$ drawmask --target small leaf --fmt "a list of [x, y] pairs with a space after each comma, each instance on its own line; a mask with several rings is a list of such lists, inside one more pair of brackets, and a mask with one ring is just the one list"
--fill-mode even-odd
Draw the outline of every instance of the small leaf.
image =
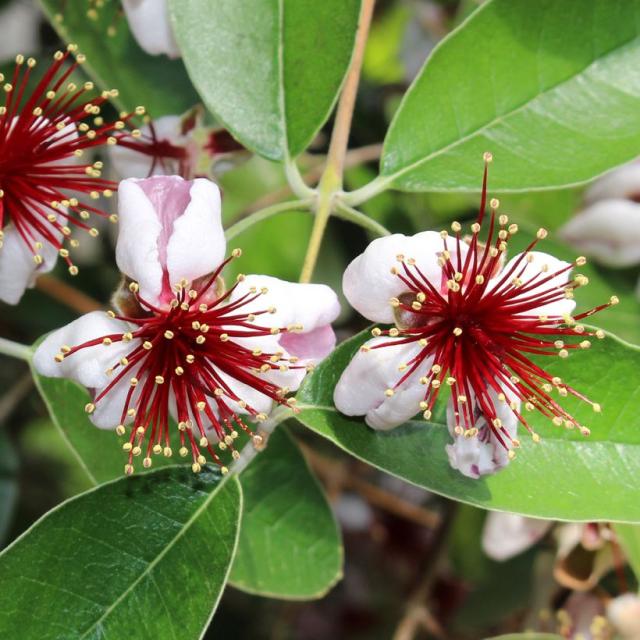
[[[538, 446], [522, 433], [522, 446], [515, 460], [499, 473], [476, 480], [467, 478], [450, 468], [444, 446], [451, 441], [446, 424], [413, 420], [389, 432], [377, 432], [367, 427], [363, 420], [344, 416], [333, 406], [333, 390], [339, 377], [353, 355], [370, 334], [364, 332], [342, 344], [307, 377], [298, 395], [299, 421], [361, 460], [417, 485], [459, 501], [491, 509], [511, 511], [537, 517], [563, 520], [640, 522], [640, 491], [636, 479], [640, 471], [640, 432], [637, 408], [640, 397], [640, 349], [611, 336], [597, 342], [588, 350], [573, 354], [567, 360], [546, 358], [545, 367], [552, 375], [560, 376], [587, 396], [602, 404], [603, 413], [593, 413], [590, 406], [572, 398], [562, 398], [563, 405], [573, 416], [591, 429], [590, 437], [554, 426], [536, 411], [528, 415], [529, 423], [543, 438]], [[441, 404], [435, 416], [445, 413]]]
[[25, 640], [122, 638], [141, 637], [158, 639], [199, 638], [210, 619], [222, 593], [236, 548], [241, 510], [241, 492], [236, 478], [220, 481], [219, 475], [208, 471], [196, 476], [183, 469], [170, 468], [122, 479], [91, 490], [64, 503], [47, 514], [0, 555], [0, 637]]
[[151, 56], [143, 51], [132, 36], [119, 1], [106, 0], [101, 7], [91, 7], [85, 0], [41, 0], [41, 4], [49, 19], [63, 41], [78, 44], [79, 50], [87, 56], [87, 62], [82, 66], [101, 89], [117, 89], [120, 95], [112, 101], [122, 110], [131, 111], [141, 104], [154, 119], [163, 115], [183, 113], [199, 101], [198, 96], [190, 82], [181, 60], [170, 60], [165, 55]]
[[269, 159], [282, 160], [303, 151], [329, 116], [350, 61], [359, 14], [360, 0], [230, 0], [170, 0], [174, 28], [191, 78], [207, 106], [244, 145]]
[[640, 63], [640, 0], [489, 0], [435, 49], [404, 98], [387, 134], [381, 164], [382, 182], [407, 191], [436, 190], [479, 190], [478, 172], [483, 152], [491, 151], [497, 156], [491, 179], [493, 190], [522, 190], [560, 186], [585, 181], [637, 155], [640, 144], [640, 90], [634, 73]]
[[238, 549], [230, 580], [232, 585], [249, 592], [265, 596], [290, 599], [308, 599], [322, 597], [341, 578], [342, 564], [342, 548], [337, 525], [322, 490], [290, 436], [281, 427], [269, 439], [267, 448], [240, 477], [245, 499], [243, 521]]

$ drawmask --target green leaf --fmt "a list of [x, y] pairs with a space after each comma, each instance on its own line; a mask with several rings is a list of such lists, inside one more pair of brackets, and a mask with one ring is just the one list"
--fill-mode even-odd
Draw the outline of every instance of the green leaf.
[[101, 8], [94, 7], [91, 14], [86, 0], [41, 0], [41, 4], [49, 19], [63, 41], [77, 44], [80, 51], [87, 56], [87, 62], [82, 66], [101, 89], [118, 89], [120, 95], [112, 101], [122, 110], [131, 111], [142, 104], [153, 118], [169, 114], [181, 114], [200, 101], [190, 81], [181, 60], [170, 60], [164, 55], [152, 56], [143, 51], [132, 36], [118, 0], [107, 0]]
[[[635, 282], [627, 283], [620, 281], [612, 282], [603, 276], [602, 269], [588, 262], [586, 265], [575, 270], [589, 278], [589, 284], [576, 292], [576, 313], [583, 312], [607, 302], [614, 292], [618, 297], [621, 303], [596, 315], [598, 326], [636, 344], [640, 344], [640, 302], [635, 293]], [[513, 256], [526, 249], [535, 236], [536, 229], [525, 223], [520, 225], [520, 230], [509, 242], [509, 255]], [[539, 249], [561, 259], [572, 263], [578, 255], [575, 250], [550, 239], [546, 239]]]
[[[238, 553], [232, 576], [235, 586], [244, 590], [274, 597], [305, 599], [319, 597], [328, 591], [341, 576], [342, 548], [335, 522], [321, 490], [296, 446], [285, 433], [276, 432], [266, 449], [241, 476], [241, 483], [245, 492], [243, 523]], [[90, 397], [84, 389], [69, 380], [42, 377], [34, 372], [36, 385], [46, 404], [56, 429], [73, 454], [90, 483], [94, 486], [122, 476], [126, 458], [114, 433], [96, 428], [83, 410]], [[154, 458], [154, 465], [165, 465], [176, 461], [159, 456]], [[2, 479], [0, 466], [0, 499], [2, 494]]]
[[[640, 488], [636, 480], [640, 471], [640, 433], [637, 409], [640, 392], [640, 349], [611, 336], [596, 342], [591, 349], [572, 354], [568, 359], [547, 358], [544, 367], [602, 405], [603, 413], [595, 414], [588, 405], [571, 398], [562, 398], [562, 404], [575, 418], [591, 428], [591, 437], [585, 438], [580, 433], [552, 426], [549, 421], [535, 412], [528, 415], [529, 423], [543, 438], [538, 446], [522, 434], [522, 446], [515, 460], [499, 473], [475, 481], [450, 468], [445, 451], [450, 436], [442, 418], [440, 423], [413, 420], [389, 432], [377, 432], [367, 427], [363, 420], [345, 417], [334, 408], [332, 396], [336, 382], [353, 355], [370, 334], [364, 332], [342, 344], [307, 377], [297, 397], [301, 411], [297, 418], [305, 425], [361, 460], [417, 485], [459, 501], [490, 509], [511, 511], [536, 517], [560, 520], [640, 522]], [[443, 415], [442, 405], [436, 415]]]
[[553, 187], [583, 182], [637, 155], [640, 144], [640, 90], [634, 71], [640, 63], [640, 0], [489, 0], [435, 49], [399, 107], [386, 138], [381, 163], [381, 183], [404, 190], [479, 190], [482, 153], [491, 150], [496, 157], [490, 181], [494, 190], [522, 190]]
[[17, 477], [18, 467], [18, 460], [15, 451], [4, 430], [0, 429], [0, 546], [4, 540], [11, 522], [11, 518], [17, 497], [18, 489]]
[[0, 637], [25, 640], [145, 637], [158, 639], [199, 638], [215, 610], [225, 584], [236, 549], [242, 500], [239, 484], [235, 478], [220, 481], [220, 475], [207, 471], [195, 477], [189, 470], [172, 468], [142, 474], [103, 485], [68, 501], [48, 513], [0, 555]]
[[337, 525], [322, 490], [290, 436], [281, 428], [270, 437], [266, 451], [259, 455], [240, 478], [245, 499], [243, 522], [238, 549], [230, 580], [232, 585], [249, 592], [265, 596], [290, 599], [307, 599], [323, 597], [342, 576], [342, 548]]
[[629, 563], [636, 577], [640, 582], [640, 527], [631, 525], [617, 524], [614, 528]]
[[[89, 400], [89, 396], [85, 389], [70, 380], [44, 377], [32, 370], [35, 384], [45, 403], [55, 427], [74, 455], [90, 482], [93, 486], [122, 476], [127, 459], [119, 444], [119, 440], [113, 431], [100, 429], [91, 423], [83, 408]], [[157, 461], [162, 464], [164, 459], [156, 456], [153, 463]]]
[[188, 71], [205, 104], [245, 146], [270, 159], [281, 160], [303, 151], [329, 116], [350, 61], [361, 0], [245, 0], [170, 0], [174, 28]]

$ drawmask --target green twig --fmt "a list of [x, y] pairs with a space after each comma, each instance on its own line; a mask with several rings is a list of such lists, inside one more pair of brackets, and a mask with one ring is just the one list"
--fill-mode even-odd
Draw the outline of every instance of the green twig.
[[365, 214], [353, 208], [338, 200], [335, 206], [335, 216], [358, 225], [366, 229], [378, 237], [386, 236], [390, 235], [391, 232], [382, 225]]
[[298, 200], [279, 203], [257, 211], [237, 222], [227, 229], [225, 234], [228, 242], [255, 224], [280, 213], [291, 211], [308, 211], [312, 203], [312, 199]]
[[358, 28], [355, 39], [353, 55], [338, 105], [325, 169], [319, 184], [315, 219], [299, 281], [305, 283], [311, 281], [328, 221], [333, 211], [337, 194], [342, 191], [344, 166], [356, 97], [367, 38], [376, 0], [363, 0], [360, 15]]
[[29, 346], [20, 344], [4, 338], [0, 338], [0, 354], [19, 359], [28, 362], [30, 362], [32, 355], [32, 351]]

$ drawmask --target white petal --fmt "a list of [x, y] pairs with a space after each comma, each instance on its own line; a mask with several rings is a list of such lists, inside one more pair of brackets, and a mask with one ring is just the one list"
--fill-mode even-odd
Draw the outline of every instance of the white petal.
[[[41, 265], [37, 265], [34, 261], [34, 254], [36, 250], [30, 250], [17, 230], [11, 223], [4, 228], [4, 237], [0, 252], [0, 300], [10, 304], [17, 304], [27, 288], [33, 286], [38, 275], [49, 272], [54, 268], [58, 255], [57, 249], [38, 233], [31, 231], [35, 242], [41, 242], [43, 247], [36, 252], [41, 256], [43, 261]], [[52, 227], [52, 231], [58, 240], [62, 237], [62, 233], [57, 233]]]
[[[404, 374], [397, 369], [400, 365], [405, 364], [421, 350], [417, 343], [372, 349], [368, 351], [358, 351], [342, 374], [334, 390], [334, 402], [337, 409], [347, 416], [364, 416], [368, 425], [377, 430], [386, 430], [396, 427], [416, 415], [420, 410], [419, 404], [425, 394], [425, 387], [417, 381], [431, 367], [432, 359], [427, 360], [389, 397], [385, 395], [385, 391], [393, 387]], [[368, 341], [365, 346], [370, 347], [389, 342], [394, 339], [381, 336]]]
[[628, 198], [640, 194], [640, 162], [636, 160], [632, 162], [616, 168], [597, 179], [593, 183], [585, 192], [585, 200], [588, 204], [600, 200], [615, 198]]
[[[340, 313], [340, 305], [336, 294], [330, 287], [320, 284], [304, 284], [287, 282], [273, 277], [262, 275], [249, 275], [238, 286], [234, 292], [231, 299], [235, 301], [246, 295], [254, 286], [258, 292], [265, 288], [267, 292], [241, 310], [248, 312], [272, 308], [275, 312], [258, 316], [255, 325], [266, 327], [286, 328], [292, 325], [302, 325], [301, 331], [248, 340], [246, 347], [259, 348], [270, 354], [280, 348], [285, 350], [286, 355], [299, 357], [302, 364], [316, 364], [330, 353], [335, 345], [335, 335], [330, 325]], [[296, 389], [304, 376], [304, 371], [298, 370], [294, 376], [298, 381], [291, 389]]]
[[167, 247], [167, 255], [166, 262], [170, 283], [177, 283], [183, 278], [191, 281], [214, 271], [225, 258], [226, 244], [221, 218], [221, 203], [220, 190], [216, 184], [206, 179], [197, 179], [192, 182], [189, 194], [190, 201], [183, 214], [175, 219]]
[[10, 304], [17, 304], [28, 286], [32, 284], [37, 267], [34, 261], [33, 253], [27, 247], [18, 232], [11, 224], [4, 228], [4, 236], [3, 245], [0, 249], [0, 300]]
[[[271, 410], [273, 403], [272, 399], [267, 396], [256, 389], [220, 371], [219, 373], [223, 381], [237, 397], [244, 401], [249, 406], [259, 413], [263, 413], [268, 414]], [[239, 414], [245, 414], [249, 412], [239, 406], [234, 402], [229, 402], [231, 408]]]
[[[125, 377], [109, 389], [105, 397], [95, 403], [96, 409], [89, 417], [94, 425], [102, 429], [113, 429], [121, 423], [122, 414], [128, 394], [131, 389], [129, 377]], [[141, 392], [141, 384], [132, 392], [132, 397], [129, 403], [129, 407], [135, 407], [136, 402]], [[102, 387], [94, 391], [96, 397], [101, 393]], [[130, 422], [132, 418], [126, 417], [124, 423]]]
[[280, 345], [288, 354], [296, 357], [307, 363], [309, 362], [318, 363], [334, 350], [336, 342], [336, 337], [331, 325], [327, 324], [303, 333], [286, 333], [282, 335], [279, 341]]
[[[394, 322], [393, 308], [389, 304], [390, 298], [397, 297], [408, 290], [407, 286], [398, 276], [391, 273], [392, 267], [401, 268], [397, 255], [413, 258], [423, 274], [437, 289], [441, 290], [442, 282], [442, 271], [437, 263], [438, 255], [444, 250], [445, 244], [439, 233], [427, 231], [410, 236], [396, 234], [374, 240], [361, 255], [355, 258], [346, 269], [343, 279], [343, 287], [344, 293], [351, 305], [361, 314], [373, 322], [388, 323]], [[446, 247], [452, 254], [454, 261], [457, 254], [455, 241], [448, 237]], [[461, 256], [466, 255], [467, 247], [461, 244]]]
[[0, 30], [2, 34], [0, 41], [0, 60], [7, 60], [17, 54], [26, 55], [37, 51], [39, 44], [39, 24], [41, 17], [40, 11], [35, 3], [15, 1], [7, 3], [3, 3], [0, 12]]
[[515, 514], [496, 512], [492, 511], [488, 513], [484, 526], [482, 537], [482, 546], [485, 553], [494, 560], [505, 561], [521, 553], [540, 540], [553, 525], [553, 521], [530, 518]]
[[629, 200], [619, 199], [607, 199], [595, 203], [587, 207], [566, 223], [559, 232], [559, 237], [577, 250], [608, 266], [615, 267], [627, 267], [640, 263], [640, 204]]
[[[520, 277], [523, 282], [525, 288], [531, 280], [540, 281], [547, 278], [545, 282], [522, 293], [522, 299], [527, 298], [551, 291], [555, 289], [559, 290], [564, 285], [571, 279], [571, 269], [566, 270], [552, 277], [548, 277], [570, 265], [570, 263], [563, 261], [543, 252], [531, 251], [532, 261], [520, 260], [522, 254], [518, 254], [507, 263], [504, 268], [489, 284], [487, 290], [491, 291], [498, 285], [503, 277], [509, 274], [505, 284], [501, 285], [499, 289], [504, 289], [515, 276]], [[563, 316], [572, 312], [575, 307], [575, 301], [563, 297], [561, 300], [541, 305], [521, 313], [525, 315]]]
[[[239, 284], [232, 297], [233, 302], [246, 295], [254, 286], [258, 291], [266, 287], [267, 292], [263, 294], [251, 305], [252, 309], [265, 309], [271, 307], [275, 308], [275, 312], [267, 315], [259, 316], [255, 324], [277, 327], [287, 327], [294, 324], [302, 324], [304, 333], [334, 322], [340, 311], [340, 306], [336, 294], [330, 287], [320, 284], [304, 284], [288, 282], [271, 276], [253, 274], [248, 276]], [[249, 312], [249, 306], [241, 308]]]
[[[455, 416], [453, 404], [450, 399], [447, 408], [447, 425], [454, 440], [453, 445], [447, 445], [446, 449], [451, 467], [460, 471], [463, 475], [476, 479], [483, 475], [492, 474], [509, 464], [508, 450], [500, 442], [488, 426], [486, 420], [477, 408], [474, 392], [468, 400], [471, 404], [474, 415], [479, 415], [474, 426], [480, 433], [472, 438], [454, 434], [457, 421]], [[520, 407], [520, 403], [516, 396], [507, 389], [502, 389], [506, 397], [506, 403], [498, 400], [496, 392], [491, 388], [489, 395], [495, 409], [496, 417], [501, 420], [503, 426], [510, 438], [516, 438], [518, 419], [507, 403], [516, 402], [518, 412]], [[502, 438], [506, 445], [509, 446], [509, 439], [503, 433]]]
[[638, 640], [640, 637], [640, 598], [635, 593], [626, 593], [611, 600], [607, 606], [607, 617], [621, 636], [622, 640]]
[[166, 54], [169, 58], [177, 58], [181, 55], [170, 24], [167, 0], [123, 0], [123, 6], [133, 35], [142, 49], [152, 55]]
[[135, 348], [138, 342], [134, 340], [128, 343], [118, 342], [108, 346], [101, 344], [83, 349], [66, 358], [60, 364], [53, 359], [63, 345], [74, 346], [112, 334], [120, 335], [129, 330], [129, 326], [124, 322], [108, 317], [103, 311], [94, 311], [83, 316], [50, 334], [46, 338], [37, 349], [34, 355], [34, 366], [39, 373], [46, 376], [70, 378], [90, 389], [101, 389], [111, 381], [105, 372], [108, 368], [118, 363], [119, 359]]
[[121, 181], [118, 191], [119, 232], [116, 247], [116, 261], [120, 271], [139, 283], [142, 297], [152, 302], [158, 301], [162, 291], [163, 269], [160, 262], [159, 241], [162, 225], [153, 205], [135, 179]]
[[[151, 175], [169, 175], [178, 173], [179, 163], [172, 159], [166, 159], [162, 162], [156, 162], [154, 167], [154, 158], [122, 145], [109, 146], [108, 152], [116, 173], [122, 178], [145, 178]], [[175, 146], [183, 146], [187, 144], [188, 137], [182, 134], [182, 117], [177, 115], [167, 115], [153, 121], [153, 130], [158, 141], [167, 141]], [[151, 136], [151, 127], [147, 124], [140, 128], [143, 137]]]

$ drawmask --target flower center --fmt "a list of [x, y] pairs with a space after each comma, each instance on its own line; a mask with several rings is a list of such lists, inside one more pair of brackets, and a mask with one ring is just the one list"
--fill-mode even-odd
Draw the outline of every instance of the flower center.
[[[93, 413], [101, 402], [122, 401], [120, 422], [115, 429], [119, 435], [125, 435], [127, 422], [132, 425], [130, 436], [122, 447], [130, 455], [125, 472], [133, 473], [133, 457], [141, 455], [146, 441], [143, 467], [152, 466], [152, 454], [172, 455], [170, 432], [171, 417], [178, 422], [181, 457], [191, 454], [193, 472], [198, 472], [206, 461], [203, 451], [207, 450], [214, 461], [227, 471], [216, 451], [230, 450], [235, 460], [240, 456], [234, 445], [239, 429], [252, 437], [255, 446], [261, 446], [262, 440], [247, 423], [247, 418], [260, 422], [267, 419], [266, 412], [254, 406], [256, 393], [276, 403], [293, 405], [295, 401], [286, 397], [289, 389], [273, 382], [269, 374], [302, 368], [295, 357], [289, 357], [278, 346], [278, 335], [299, 327], [270, 327], [264, 320], [276, 310], [261, 301], [268, 290], [251, 289], [236, 299], [232, 296], [243, 276], [229, 290], [214, 292], [213, 287], [230, 258], [197, 289], [190, 288], [185, 280], [176, 286], [176, 296], [167, 308], [159, 308], [142, 298], [137, 283], [131, 282], [128, 288], [142, 312], [124, 316], [109, 311], [110, 316], [128, 325], [129, 331], [100, 337], [74, 347], [64, 347], [56, 357], [59, 362], [85, 348], [120, 343], [130, 344], [130, 349], [108, 369], [110, 381], [86, 407], [87, 412]], [[251, 345], [252, 339], [274, 346], [267, 351]], [[237, 249], [231, 257], [241, 255]], [[247, 392], [254, 400], [246, 399]]]
[[453, 237], [442, 231], [442, 250], [438, 255], [439, 278], [435, 281], [427, 276], [414, 257], [397, 256], [398, 265], [391, 270], [406, 287], [405, 293], [391, 300], [397, 325], [389, 330], [373, 329], [374, 336], [387, 336], [391, 339], [365, 349], [414, 344], [417, 348], [412, 358], [399, 366], [398, 380], [386, 393], [391, 397], [411, 376], [418, 376], [425, 390], [420, 406], [425, 418], [429, 420], [441, 387], [450, 386], [456, 435], [478, 436], [478, 424], [485, 422], [501, 445], [508, 449], [520, 444], [506, 429], [500, 416], [507, 410], [530, 432], [536, 442], [540, 439], [521, 412], [521, 402], [527, 411], [537, 410], [559, 426], [578, 428], [587, 436], [590, 430], [570, 416], [550, 394], [555, 391], [561, 398], [571, 394], [592, 405], [597, 412], [601, 406], [591, 401], [557, 377], [548, 373], [532, 360], [532, 356], [568, 356], [570, 350], [590, 348], [588, 337], [604, 338], [603, 331], [587, 330], [579, 321], [619, 301], [614, 295], [608, 303], [574, 317], [562, 311], [575, 289], [586, 284], [588, 279], [580, 274], [570, 278], [570, 269], [586, 264], [584, 257], [554, 270], [545, 264], [538, 264], [532, 248], [547, 235], [542, 228], [523, 253], [503, 268], [509, 239], [519, 230], [505, 215], [497, 216], [498, 200], [491, 200], [487, 241], [482, 243], [479, 238], [485, 210], [487, 169], [485, 164], [481, 210], [469, 239], [463, 239], [459, 222], [452, 223]]
[[[95, 86], [90, 81], [79, 86], [68, 79], [84, 58], [75, 45], [69, 45], [66, 51], [55, 53], [53, 62], [31, 92], [27, 90], [36, 60], [18, 55], [12, 78], [0, 77], [4, 92], [4, 103], [0, 109], [0, 246], [9, 219], [31, 253], [37, 266], [43, 263], [41, 251], [46, 243], [53, 246], [67, 263], [71, 274], [76, 275], [78, 271], [64, 245], [74, 226], [96, 236], [99, 230], [86, 224], [92, 214], [108, 217], [106, 213], [90, 203], [79, 200], [83, 195], [92, 200], [111, 196], [116, 185], [101, 178], [102, 163], [84, 164], [79, 160], [87, 150], [106, 144], [115, 144], [117, 140], [113, 133], [125, 128], [133, 114], [123, 114], [116, 123], [105, 123], [100, 114], [102, 105], [118, 93], [114, 91], [104, 91], [101, 95], [88, 98]], [[76, 247], [79, 241], [69, 240], [69, 246]], [[136, 109], [136, 115], [143, 115], [144, 108]], [[69, 60], [72, 53], [77, 55], [75, 62]], [[108, 218], [114, 222], [118, 219], [114, 214]]]

